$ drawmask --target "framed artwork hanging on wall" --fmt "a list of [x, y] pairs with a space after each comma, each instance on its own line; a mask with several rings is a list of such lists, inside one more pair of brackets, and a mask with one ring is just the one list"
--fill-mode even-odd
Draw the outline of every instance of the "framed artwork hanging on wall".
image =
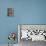
[[14, 8], [7, 8], [7, 16], [14, 16]]

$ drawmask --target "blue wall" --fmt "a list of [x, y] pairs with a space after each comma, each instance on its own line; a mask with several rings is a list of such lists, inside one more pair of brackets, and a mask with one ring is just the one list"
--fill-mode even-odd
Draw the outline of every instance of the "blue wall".
[[[0, 43], [7, 43], [8, 41], [7, 37], [10, 31], [11, 32], [17, 32], [17, 24], [46, 24], [46, 0], [0, 0]], [[8, 17], [7, 14], [7, 8], [9, 8], [10, 7], [14, 8], [14, 17]], [[17, 42], [17, 41], [16, 40], [16, 42]]]

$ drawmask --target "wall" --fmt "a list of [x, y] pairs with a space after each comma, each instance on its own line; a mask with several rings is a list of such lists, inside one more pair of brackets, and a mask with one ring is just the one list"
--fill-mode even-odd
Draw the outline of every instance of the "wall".
[[[46, 0], [0, 0], [0, 44], [3, 43], [8, 43], [8, 41], [7, 37], [10, 31], [11, 32], [17, 32], [17, 24], [46, 24]], [[14, 15], [16, 16], [12, 17], [8, 17], [7, 14], [7, 8], [9, 8], [10, 7], [14, 8]]]

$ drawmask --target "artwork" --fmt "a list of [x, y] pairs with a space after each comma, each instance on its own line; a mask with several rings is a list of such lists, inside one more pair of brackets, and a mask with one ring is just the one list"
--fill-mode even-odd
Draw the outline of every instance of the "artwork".
[[7, 16], [14, 16], [14, 9], [12, 8], [7, 8]]

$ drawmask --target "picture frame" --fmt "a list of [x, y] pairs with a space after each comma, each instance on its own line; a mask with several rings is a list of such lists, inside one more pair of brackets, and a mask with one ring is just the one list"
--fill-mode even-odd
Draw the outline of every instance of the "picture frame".
[[14, 16], [14, 8], [7, 8], [7, 16]]

